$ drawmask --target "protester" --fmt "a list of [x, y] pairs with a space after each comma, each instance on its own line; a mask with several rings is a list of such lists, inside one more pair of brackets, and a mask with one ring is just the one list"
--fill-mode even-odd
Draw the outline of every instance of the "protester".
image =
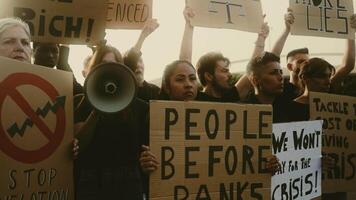
[[[330, 92], [331, 86], [331, 77], [336, 73], [334, 66], [329, 63], [325, 60], [320, 58], [312, 58], [300, 64], [299, 77], [300, 84], [304, 91], [303, 94], [293, 100], [287, 108], [285, 112], [291, 113], [289, 120], [294, 121], [306, 121], [310, 120], [309, 102], [309, 98], [310, 92], [319, 92], [326, 93]], [[335, 161], [331, 156], [323, 156], [323, 160], [322, 167], [323, 171], [333, 170]], [[322, 198], [327, 200], [330, 199], [346, 199], [346, 193], [340, 192], [338, 193], [323, 193]]]
[[31, 43], [30, 36], [30, 31], [28, 25], [20, 19], [12, 18], [4, 18], [0, 20], [0, 56], [7, 57], [13, 59], [24, 62], [31, 63], [31, 57], [32, 51], [30, 41]]
[[97, 49], [89, 62], [89, 71], [91, 71], [99, 64], [103, 63], [114, 62], [123, 63], [123, 58], [119, 50], [112, 46], [102, 43]]
[[[61, 45], [50, 43], [43, 43], [35, 42], [33, 43], [34, 55], [34, 64], [44, 66], [50, 68], [56, 68], [56, 69], [65, 71], [72, 72], [72, 70], [68, 62], [69, 50], [69, 46], [67, 45]], [[74, 74], [73, 76], [73, 95], [75, 95], [83, 92], [83, 88], [82, 87], [76, 80]]]
[[309, 96], [310, 92], [322, 92], [326, 93], [330, 91], [331, 82], [330, 79], [335, 73], [335, 68], [329, 63], [323, 59], [319, 58], [312, 58], [303, 62], [300, 67], [299, 76], [300, 85], [301, 85], [304, 91], [303, 94], [296, 98], [292, 101], [291, 106], [288, 107], [293, 115], [290, 115], [291, 121], [306, 121], [310, 119], [309, 112]]
[[160, 95], [161, 99], [173, 100], [178, 101], [187, 101], [196, 100], [197, 96], [198, 89], [198, 85], [195, 68], [192, 64], [187, 61], [181, 60], [177, 60], [166, 66], [162, 78], [161, 93]]
[[[14, 18], [2, 18], [0, 21], [0, 56], [1, 56], [17, 60], [23, 62], [27, 63], [31, 63], [31, 58], [32, 50], [30, 42], [31, 42], [31, 36], [29, 26], [24, 22], [20, 19]], [[75, 159], [79, 150], [78, 141], [74, 139], [73, 142], [72, 152]]]
[[33, 43], [34, 59], [34, 64], [35, 64], [51, 68], [55, 68], [57, 66], [60, 70], [62, 66], [58, 66], [59, 60], [59, 46], [58, 44], [48, 43], [41, 43], [35, 42]]
[[[140, 172], [139, 155], [142, 145], [147, 144], [148, 132], [148, 123], [147, 119], [148, 105], [137, 98], [125, 109], [115, 114], [106, 114], [96, 111], [94, 107], [84, 98], [81, 104], [75, 113], [75, 136], [79, 141], [80, 150], [76, 164], [77, 179], [76, 182], [76, 200], [105, 199], [142, 199], [143, 195], [142, 182], [142, 177]], [[94, 54], [89, 67], [89, 75], [100, 63], [113, 62], [123, 63], [121, 53], [115, 48], [106, 45], [98, 48]]]
[[280, 65], [280, 58], [272, 53], [267, 52], [261, 57], [257, 57], [251, 60], [248, 65], [247, 70], [247, 74], [254, 88], [254, 93], [250, 94], [245, 103], [258, 104], [269, 104], [273, 106], [273, 123], [283, 122], [287, 121], [288, 117], [288, 113], [284, 111], [287, 102], [277, 101], [277, 97], [279, 97], [283, 92], [283, 80], [282, 71]]
[[144, 27], [141, 32], [140, 36], [134, 47], [129, 50], [124, 56], [124, 64], [130, 68], [134, 73], [136, 77], [138, 84], [138, 92], [137, 96], [147, 102], [150, 100], [158, 99], [160, 89], [159, 87], [144, 80], [144, 74], [145, 66], [142, 57], [141, 49], [146, 38], [159, 27], [159, 25], [156, 19], [152, 19], [147, 21]]

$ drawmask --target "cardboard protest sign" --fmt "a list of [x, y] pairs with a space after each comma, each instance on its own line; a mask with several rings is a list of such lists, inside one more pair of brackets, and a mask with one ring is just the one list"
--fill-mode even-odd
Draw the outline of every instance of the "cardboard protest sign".
[[111, 29], [141, 29], [145, 25], [146, 21], [152, 18], [152, 8], [153, 4], [152, 0], [108, 0], [107, 4], [108, 12], [106, 26], [106, 28]]
[[277, 156], [281, 164], [280, 170], [273, 176], [272, 175], [271, 199], [275, 200], [286, 199], [308, 200], [316, 197], [321, 196], [321, 158], [322, 136], [322, 120], [316, 121], [297, 122], [289, 123], [273, 124], [273, 154]]
[[1, 2], [0, 13], [0, 17], [17, 17], [22, 19], [29, 24], [32, 36], [34, 41], [62, 44], [96, 44], [105, 37], [105, 23], [107, 12], [106, 1], [90, 0], [38, 0], [34, 1], [22, 0], [4, 0]]
[[150, 148], [152, 152], [158, 159], [160, 167], [150, 175], [150, 199], [219, 199], [223, 198], [232, 199], [270, 199], [270, 181], [271, 175], [265, 167], [267, 157], [271, 155], [272, 107], [264, 105], [243, 105], [223, 103], [156, 101], [151, 101], [150, 108]]
[[259, 32], [263, 21], [263, 17], [262, 8], [260, 0], [216, 0], [212, 1], [202, 0], [187, 0], [187, 5], [194, 10], [195, 15], [191, 22], [193, 26], [198, 26], [216, 28], [221, 28], [234, 29], [244, 31], [255, 32]]
[[323, 127], [324, 132], [322, 140], [323, 144], [322, 149], [323, 153], [333, 158], [335, 162], [333, 170], [323, 174], [323, 181], [322, 183], [323, 193], [340, 192], [355, 192], [356, 178], [355, 179], [356, 170], [356, 98], [344, 96], [327, 94], [325, 93], [311, 93], [310, 98], [310, 115], [311, 119], [320, 119], [324, 120]]
[[73, 160], [72, 151], [73, 129], [73, 117], [72, 74], [67, 72], [37, 66], [1, 57], [0, 62], [1, 71], [0, 78], [0, 162], [0, 199], [21, 199], [25, 200], [36, 199], [74, 199], [73, 184]]
[[340, 38], [344, 38], [355, 39], [355, 30], [351, 27], [350, 22], [350, 18], [354, 12], [352, 0], [290, 0], [290, 7], [293, 11], [295, 17], [295, 21], [290, 32], [294, 35], [299, 35], [316, 36], [325, 37]]

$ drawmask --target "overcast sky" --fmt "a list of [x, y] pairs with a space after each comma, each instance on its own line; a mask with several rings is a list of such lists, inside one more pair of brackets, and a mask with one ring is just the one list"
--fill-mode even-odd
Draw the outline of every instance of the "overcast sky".
[[[158, 19], [160, 26], [149, 38], [147, 38], [142, 49], [144, 64], [145, 62], [145, 80], [152, 80], [161, 77], [164, 67], [169, 63], [178, 58], [181, 40], [185, 23], [183, 15], [184, 0], [154, 0], [153, 17]], [[232, 60], [241, 60], [249, 58], [253, 49], [257, 34], [233, 30], [221, 29], [202, 28], [196, 27], [195, 29], [193, 43], [193, 64], [195, 64], [198, 58], [203, 54], [210, 51], [219, 51]], [[343, 53], [345, 48], [345, 41], [341, 39], [322, 38], [301, 36], [290, 36], [284, 49], [282, 55], [294, 48], [309, 47], [310, 51], [317, 54], [332, 53]], [[270, 37], [267, 39], [266, 50], [269, 50], [282, 31], [284, 26], [284, 22], [283, 17], [288, 7], [289, 0], [261, 0], [264, 13], [267, 15], [266, 19], [271, 27]], [[108, 43], [116, 47], [123, 53], [135, 43], [140, 33], [140, 30], [107, 30], [107, 37]], [[81, 73], [84, 58], [92, 52], [85, 46], [71, 46], [71, 52], [69, 60], [75, 75], [79, 82], [84, 82]], [[331, 63], [336, 64], [341, 62], [341, 56], [326, 57]], [[232, 71], [242, 71], [246, 65], [242, 63], [241, 66], [237, 65], [233, 66]], [[355, 6], [355, 0], [353, 1]]]

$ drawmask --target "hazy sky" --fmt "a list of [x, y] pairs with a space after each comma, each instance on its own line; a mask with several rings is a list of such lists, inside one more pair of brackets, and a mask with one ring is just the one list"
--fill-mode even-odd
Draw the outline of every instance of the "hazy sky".
[[[183, 0], [154, 0], [153, 17], [158, 19], [160, 26], [151, 36], [147, 38], [142, 49], [144, 64], [145, 62], [145, 80], [152, 80], [161, 77], [164, 67], [169, 63], [178, 58], [181, 40], [183, 34], [184, 24], [184, 18], [182, 13], [185, 5]], [[210, 51], [220, 51], [232, 61], [237, 60], [248, 59], [252, 52], [257, 34], [233, 30], [221, 29], [202, 28], [196, 27], [195, 29], [193, 43], [193, 64], [195, 64], [198, 58], [203, 54]], [[320, 38], [301, 36], [290, 36], [282, 54], [284, 54], [293, 48], [308, 47], [312, 53], [343, 53], [345, 48], [345, 41], [341, 39]], [[284, 22], [283, 17], [287, 9], [289, 2], [288, 0], [261, 0], [264, 13], [267, 15], [266, 20], [269, 24], [271, 29], [269, 38], [267, 39], [266, 50], [269, 50], [284, 28]], [[140, 33], [140, 30], [107, 30], [107, 37], [108, 43], [118, 48], [122, 53], [134, 45]], [[85, 46], [72, 46], [69, 61], [76, 77], [79, 82], [84, 82], [81, 73], [84, 58], [92, 52]], [[341, 56], [326, 57], [331, 63], [336, 64], [341, 62]], [[231, 71], [242, 71], [245, 67], [245, 63], [240, 66], [233, 66]], [[355, 6], [355, 0], [353, 1]]]

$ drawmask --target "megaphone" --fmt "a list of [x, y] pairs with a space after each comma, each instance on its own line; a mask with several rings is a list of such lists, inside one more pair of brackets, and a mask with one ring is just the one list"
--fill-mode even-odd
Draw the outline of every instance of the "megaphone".
[[94, 108], [100, 112], [105, 113], [111, 114], [119, 112], [123, 110], [130, 105], [130, 104], [136, 96], [137, 90], [137, 85], [135, 76], [131, 70], [123, 64], [117, 63], [106, 63], [95, 66], [94, 69], [88, 75], [85, 81], [84, 86], [85, 94], [89, 102]]

